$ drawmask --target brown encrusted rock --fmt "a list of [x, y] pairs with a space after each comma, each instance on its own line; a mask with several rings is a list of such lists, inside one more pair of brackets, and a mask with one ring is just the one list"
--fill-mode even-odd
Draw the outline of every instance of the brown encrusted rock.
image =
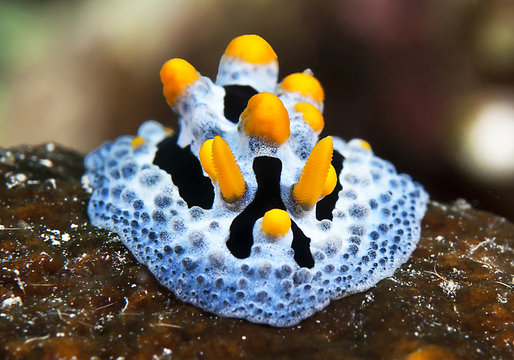
[[114, 234], [89, 226], [86, 210], [88, 195], [80, 184], [83, 168], [81, 155], [50, 144], [37, 147], [23, 147], [0, 151], [0, 358], [15, 359], [92, 358], [161, 358], [188, 359], [192, 358], [355, 359], [511, 359], [514, 355], [514, 225], [499, 217], [473, 209], [461, 199], [450, 205], [431, 203], [425, 218], [420, 242], [411, 259], [390, 278], [383, 280], [373, 289], [337, 301], [297, 326], [279, 329], [235, 319], [220, 318], [178, 301], [168, 290], [158, 285], [145, 267], [137, 263]]

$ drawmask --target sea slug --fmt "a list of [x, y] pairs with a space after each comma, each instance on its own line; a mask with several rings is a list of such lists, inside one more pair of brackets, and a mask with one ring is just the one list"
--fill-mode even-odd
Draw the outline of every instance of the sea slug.
[[280, 327], [293, 325], [326, 307], [333, 300], [368, 289], [391, 274], [409, 258], [420, 237], [420, 225], [429, 197], [422, 187], [407, 175], [397, 173], [392, 164], [375, 156], [369, 144], [357, 138], [347, 142], [335, 136], [318, 139], [324, 125], [323, 112], [324, 90], [310, 70], [288, 75], [279, 84], [277, 56], [269, 44], [257, 35], [243, 35], [231, 41], [221, 59], [216, 82], [200, 75], [192, 65], [181, 59], [172, 59], [165, 63], [160, 73], [167, 102], [180, 117], [178, 134], [153, 121], [143, 123], [136, 136], [124, 136], [102, 146], [87, 156], [85, 177], [92, 190], [88, 213], [93, 225], [116, 232], [138, 261], [145, 264], [162, 285], [170, 289], [179, 299], [221, 316], [239, 318]]

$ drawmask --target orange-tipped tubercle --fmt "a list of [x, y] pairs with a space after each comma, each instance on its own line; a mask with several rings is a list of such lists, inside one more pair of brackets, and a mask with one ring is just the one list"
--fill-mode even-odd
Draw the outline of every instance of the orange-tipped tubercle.
[[322, 114], [319, 109], [310, 103], [300, 102], [295, 105], [295, 110], [302, 113], [304, 119], [312, 129], [318, 133], [321, 132], [324, 126], [324, 119]]
[[333, 192], [335, 187], [337, 184], [337, 174], [333, 165], [330, 165], [329, 169], [323, 189], [322, 194], [321, 196], [324, 197], [328, 195]]
[[208, 175], [212, 180], [217, 181], [217, 176], [216, 171], [214, 166], [214, 162], [212, 152], [212, 145], [215, 139], [207, 139], [202, 145], [199, 151], [199, 157], [201, 165], [203, 169]]
[[275, 237], [279, 237], [284, 235], [288, 233], [291, 227], [291, 220], [287, 212], [283, 210], [279, 209], [273, 209], [268, 211], [264, 214], [261, 226], [263, 232], [271, 236]]
[[179, 97], [183, 94], [187, 86], [190, 85], [199, 79], [199, 75], [195, 68], [187, 61], [179, 58], [175, 58], [166, 62], [161, 69], [160, 75], [163, 86], [163, 92], [169, 105], [175, 106]]
[[332, 137], [328, 136], [318, 142], [312, 150], [306, 162], [299, 180], [297, 184], [293, 187], [292, 194], [297, 203], [305, 210], [311, 209], [318, 201], [324, 192], [325, 186], [330, 169], [333, 151]]
[[240, 125], [246, 134], [250, 136], [259, 137], [266, 140], [272, 144], [277, 145], [283, 144], [290, 137], [290, 125], [288, 112], [280, 99], [274, 94], [263, 92], [255, 95], [251, 97], [246, 108], [240, 116]]
[[291, 74], [284, 78], [279, 87], [283, 90], [291, 92], [298, 92], [304, 96], [309, 97], [318, 102], [323, 102], [325, 97], [323, 88], [318, 80], [313, 76], [309, 74], [304, 72], [305, 73], [295, 73]]
[[225, 51], [225, 55], [239, 58], [249, 63], [256, 64], [264, 64], [272, 61], [277, 60], [277, 56], [270, 44], [258, 35], [243, 35], [235, 38], [230, 42]]
[[243, 196], [246, 190], [246, 185], [243, 176], [231, 150], [227, 143], [220, 136], [216, 136], [212, 143], [212, 159], [218, 183], [224, 199], [228, 202], [235, 202]]

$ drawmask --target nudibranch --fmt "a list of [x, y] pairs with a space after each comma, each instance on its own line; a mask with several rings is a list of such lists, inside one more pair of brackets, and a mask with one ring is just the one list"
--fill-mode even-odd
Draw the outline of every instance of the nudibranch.
[[246, 319], [252, 322], [282, 327], [294, 325], [324, 308], [333, 300], [368, 289], [391, 274], [409, 258], [420, 238], [420, 224], [426, 210], [428, 196], [420, 184], [413, 182], [408, 175], [398, 174], [392, 164], [375, 156], [369, 144], [360, 138], [347, 142], [335, 136], [318, 137], [324, 126], [323, 110], [324, 90], [310, 70], [289, 75], [279, 82], [277, 56], [271, 46], [257, 35], [243, 35], [231, 41], [221, 59], [215, 83], [203, 76], [186, 60], [172, 59], [165, 63], [160, 73], [165, 99], [179, 117], [178, 134], [154, 121], [144, 122], [135, 137], [123, 136], [87, 155], [85, 177], [92, 190], [88, 211], [92, 224], [115, 232], [139, 262], [146, 265], [160, 283], [171, 290], [177, 298], [220, 316]]

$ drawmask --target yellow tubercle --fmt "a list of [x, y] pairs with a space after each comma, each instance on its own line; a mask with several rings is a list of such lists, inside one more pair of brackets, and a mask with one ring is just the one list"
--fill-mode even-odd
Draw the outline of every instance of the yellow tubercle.
[[268, 211], [264, 214], [261, 226], [263, 232], [269, 235], [277, 237], [287, 234], [291, 227], [291, 221], [290, 217], [286, 211], [279, 209], [273, 209]]
[[288, 113], [281, 100], [274, 94], [263, 92], [255, 95], [251, 97], [246, 108], [240, 116], [240, 124], [247, 135], [264, 138], [272, 143], [280, 145], [284, 143], [290, 136], [289, 119]]
[[166, 135], [166, 136], [170, 137], [174, 135], [175, 131], [173, 128], [168, 127], [164, 127], [164, 129], [163, 129]]
[[274, 60], [277, 60], [277, 56], [270, 44], [257, 35], [243, 35], [233, 39], [226, 48], [225, 55], [227, 55], [239, 58], [249, 63], [258, 64], [266, 64]]
[[298, 182], [293, 188], [292, 193], [294, 198], [304, 210], [308, 210], [312, 208], [321, 197], [326, 184], [333, 153], [333, 144], [332, 137], [328, 136], [318, 142], [312, 150], [305, 164], [300, 178]]
[[364, 149], [369, 151], [370, 149], [371, 151], [371, 146], [367, 141], [363, 140], [361, 140], [361, 145]]
[[130, 144], [132, 148], [138, 148], [145, 144], [146, 140], [143, 138], [139, 136], [135, 136], [131, 142], [131, 144]]
[[313, 76], [309, 74], [305, 73], [293, 73], [284, 78], [280, 84], [280, 88], [286, 91], [294, 92], [298, 92], [305, 96], [310, 97], [317, 102], [324, 102], [324, 92], [323, 88], [318, 80]]
[[295, 110], [303, 114], [304, 119], [314, 131], [319, 132], [323, 129], [324, 125], [324, 119], [322, 114], [317, 107], [309, 103], [302, 102], [295, 104]]
[[201, 147], [199, 151], [199, 157], [201, 165], [203, 169], [208, 175], [212, 180], [217, 181], [217, 175], [215, 170], [213, 157], [212, 146], [214, 139], [209, 139], [204, 142]]
[[328, 195], [333, 192], [335, 187], [337, 183], [337, 175], [335, 169], [332, 165], [330, 165], [321, 196], [324, 197]]
[[246, 185], [242, 174], [233, 154], [228, 145], [220, 136], [216, 136], [212, 143], [212, 155], [213, 163], [218, 182], [224, 199], [228, 202], [234, 202], [240, 199], [244, 194], [246, 190]]
[[188, 62], [179, 58], [175, 58], [166, 62], [161, 69], [160, 74], [161, 80], [163, 84], [163, 92], [169, 105], [175, 106], [179, 97], [181, 96], [187, 86], [198, 80], [200, 76], [194, 67]]

